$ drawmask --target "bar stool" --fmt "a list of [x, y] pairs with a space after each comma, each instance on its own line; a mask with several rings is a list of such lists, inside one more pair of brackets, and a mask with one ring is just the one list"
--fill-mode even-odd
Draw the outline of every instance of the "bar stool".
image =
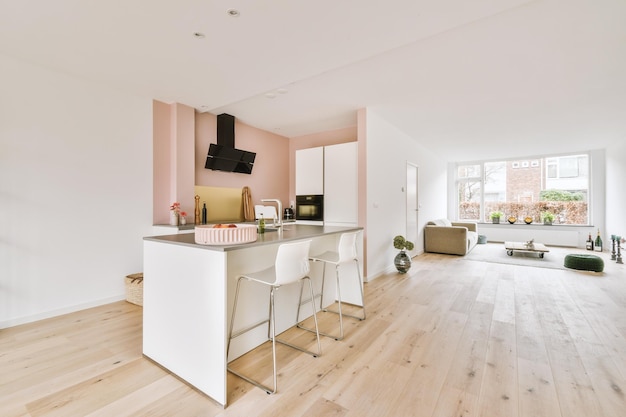
[[[320, 299], [320, 309], [325, 312], [331, 312], [339, 315], [339, 335], [337, 336], [320, 332], [315, 329], [306, 328], [298, 324], [298, 327], [310, 331], [316, 331], [321, 335], [334, 338], [336, 340], [341, 340], [344, 338], [343, 321], [343, 316], [350, 317], [360, 320], [365, 320], [366, 316], [361, 274], [357, 255], [356, 240], [359, 231], [342, 234], [339, 241], [337, 251], [328, 251], [318, 255], [308, 258], [314, 262], [324, 262], [324, 266]], [[342, 308], [340, 285], [339, 267], [354, 261], [357, 269], [357, 277], [361, 298], [362, 317], [343, 313]], [[324, 291], [326, 268], [326, 264], [335, 265], [335, 270], [338, 307], [338, 311], [331, 310], [323, 307]]]
[[[280, 343], [316, 357], [321, 355], [320, 333], [316, 331], [317, 341], [317, 353], [276, 338], [275, 318], [275, 292], [282, 286], [300, 282], [300, 301], [298, 305], [296, 321], [298, 321], [299, 317], [303, 286], [306, 279], [309, 283], [310, 298], [315, 324], [315, 329], [318, 329], [312, 281], [309, 276], [310, 266], [308, 257], [311, 240], [281, 244], [278, 249], [274, 266], [260, 271], [238, 276], [233, 311], [231, 318], [227, 350], [227, 358], [230, 347], [231, 340], [261, 325], [268, 323], [268, 338], [272, 343], [273, 377], [273, 388], [268, 387], [234, 370], [227, 366], [228, 371], [254, 385], [264, 390], [269, 394], [277, 393], [276, 342]], [[240, 285], [243, 280], [256, 282], [270, 287], [269, 314], [267, 319], [238, 331], [233, 334], [233, 329], [237, 307]]]

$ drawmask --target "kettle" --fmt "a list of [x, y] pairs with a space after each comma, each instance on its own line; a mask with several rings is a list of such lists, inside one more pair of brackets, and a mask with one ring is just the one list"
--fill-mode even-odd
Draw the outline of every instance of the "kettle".
[[294, 218], [294, 212], [293, 208], [289, 207], [290, 208], [285, 208], [284, 211], [283, 218], [287, 220], [295, 219]]

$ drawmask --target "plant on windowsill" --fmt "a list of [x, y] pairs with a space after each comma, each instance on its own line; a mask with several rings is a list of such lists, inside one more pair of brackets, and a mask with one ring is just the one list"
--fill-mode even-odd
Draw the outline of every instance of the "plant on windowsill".
[[490, 217], [492, 221], [493, 224], [499, 224], [500, 220], [500, 218], [504, 216], [504, 213], [500, 211], [494, 211], [490, 213]]
[[553, 213], [549, 212], [542, 212], [541, 214], [541, 218], [544, 224], [547, 225], [551, 225], [555, 218], [555, 216]]
[[411, 251], [414, 247], [414, 243], [406, 240], [403, 236], [399, 235], [394, 237], [393, 242], [394, 248], [400, 250], [400, 251], [396, 256], [394, 260], [394, 264], [400, 273], [406, 273], [410, 269], [411, 265], [411, 261], [410, 257], [406, 254], [405, 250]]

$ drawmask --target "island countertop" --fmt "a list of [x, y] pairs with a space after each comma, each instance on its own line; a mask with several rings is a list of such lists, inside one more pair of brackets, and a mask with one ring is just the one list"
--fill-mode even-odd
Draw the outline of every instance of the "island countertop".
[[[336, 249], [342, 233], [364, 230], [355, 226], [327, 226], [287, 224], [279, 231], [267, 231], [254, 242], [240, 244], [214, 245], [196, 244], [194, 233], [158, 235], [144, 238], [143, 339], [143, 354], [225, 407], [229, 396], [227, 363], [267, 341], [267, 326], [260, 326], [228, 343], [228, 337], [238, 278], [242, 274], [262, 270], [273, 265], [280, 245], [294, 241], [311, 240], [311, 254], [317, 254]], [[259, 292], [254, 283], [248, 283], [239, 295], [238, 321], [233, 324], [235, 330], [267, 320], [268, 312], [267, 298], [259, 296]], [[276, 333], [281, 333], [312, 314], [308, 309], [297, 309], [300, 286], [281, 286], [279, 306], [275, 316]], [[348, 285], [341, 284], [341, 302], [359, 305], [362, 281], [357, 265], [344, 265], [343, 276], [357, 275], [360, 279], [347, 278]], [[310, 277], [319, 293], [324, 292], [325, 303], [333, 304], [339, 295], [333, 278], [322, 287], [322, 280], [325, 264], [318, 262], [311, 264]], [[357, 246], [359, 264], [362, 264], [363, 233], [358, 233]], [[315, 304], [316, 310], [326, 307]]]
[[144, 240], [153, 241], [178, 245], [191, 246], [204, 249], [223, 252], [250, 248], [253, 247], [286, 242], [310, 238], [315, 238], [324, 235], [328, 235], [353, 231], [362, 230], [362, 227], [321, 226], [311, 225], [302, 225], [290, 223], [282, 226], [276, 230], [272, 228], [268, 228], [265, 233], [259, 234], [255, 242], [240, 244], [218, 245], [205, 245], [195, 243], [195, 234], [193, 233], [145, 237]]

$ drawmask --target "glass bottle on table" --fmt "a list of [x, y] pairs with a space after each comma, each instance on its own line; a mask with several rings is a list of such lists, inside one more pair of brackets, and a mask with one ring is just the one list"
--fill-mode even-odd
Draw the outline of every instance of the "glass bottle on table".
[[598, 229], [597, 237], [596, 237], [594, 245], [594, 251], [602, 252], [602, 240], [600, 234], [600, 230]]
[[594, 250], [594, 241], [592, 238], [591, 233], [589, 233], [588, 238], [586, 242], [586, 249], [592, 251]]

